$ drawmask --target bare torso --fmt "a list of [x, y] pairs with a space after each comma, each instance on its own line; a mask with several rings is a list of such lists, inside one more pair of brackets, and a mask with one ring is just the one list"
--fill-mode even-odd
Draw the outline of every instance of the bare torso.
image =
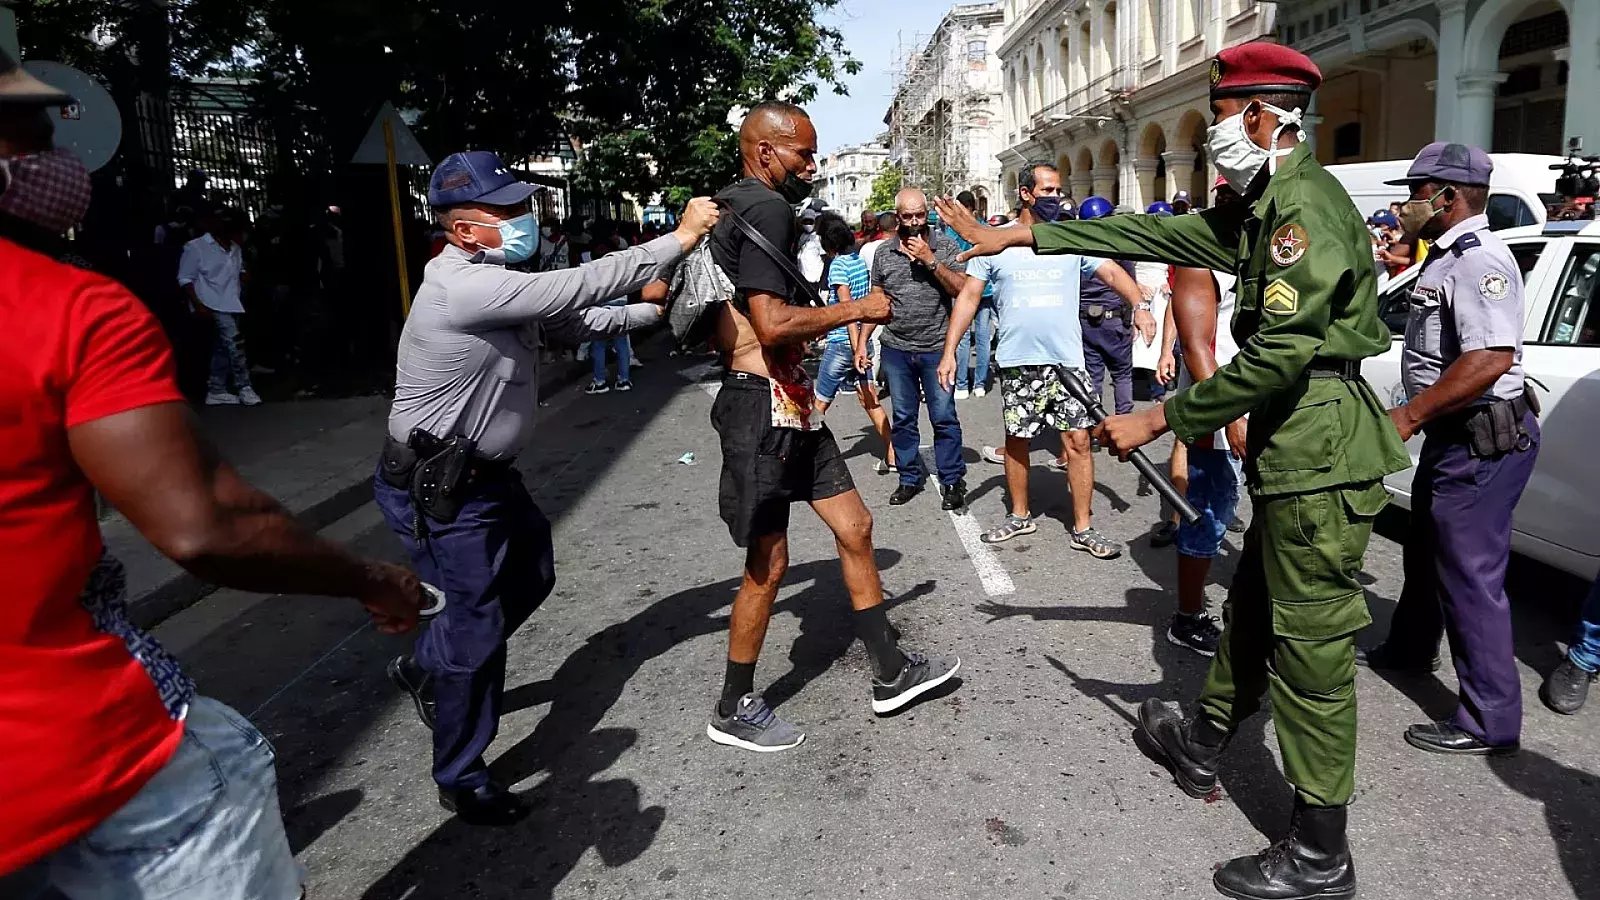
[[756, 335], [750, 320], [730, 303], [723, 303], [723, 308], [718, 317], [716, 333], [716, 347], [730, 356], [728, 367], [732, 371], [741, 371], [770, 378], [770, 370], [765, 352]]

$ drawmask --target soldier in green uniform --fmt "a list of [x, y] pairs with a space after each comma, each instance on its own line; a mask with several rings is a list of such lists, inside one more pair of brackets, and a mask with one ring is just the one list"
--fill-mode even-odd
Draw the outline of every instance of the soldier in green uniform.
[[1391, 336], [1378, 317], [1369, 237], [1350, 197], [1302, 143], [1299, 124], [1322, 77], [1309, 58], [1279, 45], [1257, 41], [1224, 50], [1211, 62], [1211, 101], [1216, 123], [1206, 136], [1210, 159], [1247, 202], [1186, 217], [1129, 216], [1005, 229], [985, 229], [951, 203], [940, 203], [940, 214], [975, 247], [966, 255], [993, 254], [1011, 245], [1236, 272], [1237, 307], [1232, 329], [1241, 349], [1234, 361], [1163, 405], [1108, 419], [1097, 434], [1103, 444], [1123, 456], [1169, 430], [1187, 444], [1249, 413], [1246, 472], [1255, 513], [1225, 610], [1225, 633], [1192, 719], [1152, 699], [1139, 709], [1142, 732], [1165, 755], [1181, 788], [1195, 797], [1207, 796], [1216, 786], [1216, 761], [1231, 735], [1269, 694], [1286, 776], [1297, 792], [1289, 836], [1260, 854], [1233, 859], [1215, 872], [1215, 887], [1227, 896], [1265, 900], [1350, 897], [1356, 889], [1346, 834], [1346, 807], [1353, 792], [1356, 734], [1355, 633], [1371, 621], [1357, 577], [1376, 516], [1388, 500], [1380, 479], [1410, 465], [1402, 442], [1379, 399], [1359, 374], [1360, 361], [1388, 349]]

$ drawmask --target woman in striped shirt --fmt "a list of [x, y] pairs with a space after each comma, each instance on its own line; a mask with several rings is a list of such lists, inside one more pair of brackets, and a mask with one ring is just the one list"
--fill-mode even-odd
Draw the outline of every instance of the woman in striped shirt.
[[[896, 471], [888, 416], [880, 404], [870, 365], [860, 372], [855, 365], [862, 339], [860, 324], [852, 324], [835, 328], [828, 335], [815, 386], [816, 410], [819, 416], [824, 413], [842, 387], [854, 387], [861, 404], [886, 447], [886, 458], [877, 465], [880, 474]], [[826, 299], [829, 304], [863, 299], [870, 289], [870, 272], [858, 254], [854, 234], [843, 218], [829, 211], [818, 218], [817, 231], [825, 255], [828, 290]]]

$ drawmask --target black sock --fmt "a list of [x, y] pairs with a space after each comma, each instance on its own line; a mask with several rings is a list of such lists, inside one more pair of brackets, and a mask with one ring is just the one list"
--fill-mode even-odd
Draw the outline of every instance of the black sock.
[[877, 679], [886, 682], [892, 680], [900, 671], [906, 659], [897, 646], [898, 634], [888, 622], [883, 605], [879, 604], [868, 609], [855, 611], [854, 620], [857, 634], [864, 643]]
[[718, 715], [724, 717], [732, 715], [742, 697], [753, 692], [753, 679], [757, 663], [740, 663], [730, 660], [726, 663], [724, 686], [717, 707]]

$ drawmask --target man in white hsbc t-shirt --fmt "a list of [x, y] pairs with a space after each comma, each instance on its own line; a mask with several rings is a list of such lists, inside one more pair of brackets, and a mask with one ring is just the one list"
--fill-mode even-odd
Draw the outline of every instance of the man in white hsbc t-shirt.
[[[248, 365], [240, 339], [238, 317], [244, 313], [241, 296], [246, 277], [240, 243], [243, 234], [241, 216], [233, 210], [224, 209], [208, 215], [201, 221], [206, 233], [185, 245], [179, 265], [178, 282], [196, 313], [208, 319], [215, 328], [206, 405], [257, 405], [262, 401], [251, 385]], [[230, 375], [236, 394], [229, 389]]]
[[[1209, 571], [1236, 510], [1245, 452], [1246, 420], [1242, 418], [1187, 448], [1188, 500], [1203, 514], [1197, 523], [1180, 522], [1174, 541], [1178, 554], [1178, 611], [1168, 628], [1168, 640], [1206, 656], [1214, 656], [1221, 634], [1214, 618], [1205, 615], [1205, 588]], [[1234, 275], [1202, 269], [1177, 268], [1172, 279], [1171, 318], [1182, 346], [1183, 366], [1179, 374], [1179, 390], [1208, 378], [1239, 351], [1228, 326], [1234, 311]], [[1223, 182], [1217, 188], [1216, 205], [1238, 202], [1238, 195]]]

